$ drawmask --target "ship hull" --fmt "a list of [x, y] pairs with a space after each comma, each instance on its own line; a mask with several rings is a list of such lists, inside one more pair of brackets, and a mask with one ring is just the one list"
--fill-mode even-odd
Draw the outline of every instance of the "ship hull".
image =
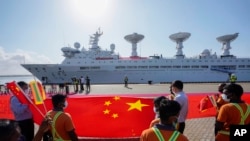
[[117, 84], [124, 83], [124, 77], [128, 75], [129, 83], [136, 83], [140, 84], [151, 83], [168, 83], [178, 79], [184, 82], [192, 82], [196, 83], [203, 82], [224, 82], [228, 81], [229, 74], [234, 73], [237, 77], [237, 81], [242, 82], [250, 82], [250, 59], [246, 58], [204, 59], [165, 59], [152, 59], [130, 60], [101, 60], [81, 61], [78, 65], [52, 64], [21, 64], [25, 68], [35, 76], [41, 81], [46, 84], [53, 84], [72, 83], [72, 78], [76, 78], [78, 79], [82, 76], [86, 77], [87, 75], [91, 80], [91, 84]]

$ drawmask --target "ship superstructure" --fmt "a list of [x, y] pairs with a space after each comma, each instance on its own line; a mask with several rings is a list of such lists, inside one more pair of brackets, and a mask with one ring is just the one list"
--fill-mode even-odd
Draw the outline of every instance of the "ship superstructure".
[[125, 76], [129, 77], [129, 83], [147, 83], [151, 82], [156, 83], [168, 83], [178, 79], [184, 82], [224, 82], [228, 80], [230, 74], [235, 74], [240, 82], [250, 82], [250, 58], [238, 58], [235, 56], [230, 54], [230, 42], [238, 37], [238, 33], [218, 37], [217, 40], [222, 43], [223, 47], [222, 48], [223, 52], [222, 55], [217, 55], [206, 49], [196, 57], [191, 58], [187, 58], [182, 51], [183, 46], [183, 42], [189, 38], [192, 34], [185, 32], [181, 32], [170, 35], [170, 39], [176, 42], [176, 47], [177, 51], [174, 58], [165, 58], [161, 56], [157, 56], [141, 57], [137, 55], [137, 43], [143, 40], [144, 35], [134, 33], [126, 36], [123, 38], [132, 44], [132, 52], [130, 57], [122, 57], [117, 53], [115, 53], [115, 44], [110, 44], [110, 50], [103, 50], [98, 44], [99, 39], [104, 34], [99, 29], [97, 32], [90, 36], [90, 48], [86, 49], [79, 44], [78, 42], [74, 43], [74, 48], [70, 47], [64, 47], [61, 49], [65, 58], [61, 64], [21, 64], [25, 68], [45, 84], [49, 84], [72, 83], [72, 78], [79, 78], [82, 76], [86, 77], [87, 75], [91, 80], [91, 84], [118, 84], [123, 82]]

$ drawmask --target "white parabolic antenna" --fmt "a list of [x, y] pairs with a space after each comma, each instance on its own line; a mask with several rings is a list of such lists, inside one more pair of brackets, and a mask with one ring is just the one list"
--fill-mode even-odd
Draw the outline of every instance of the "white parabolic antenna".
[[229, 55], [230, 55], [230, 54], [229, 50], [231, 49], [230, 42], [234, 41], [237, 37], [238, 37], [239, 33], [234, 33], [236, 34], [231, 34], [220, 36], [216, 38], [217, 40], [218, 41], [222, 43], [222, 51], [223, 49], [222, 55], [226, 56]]
[[183, 42], [187, 40], [191, 35], [190, 33], [186, 32], [180, 32], [173, 34], [168, 37], [173, 41], [176, 42], [177, 46], [176, 47], [177, 51], [176, 56], [184, 56], [182, 50], [183, 46]]
[[125, 40], [131, 43], [132, 43], [132, 52], [131, 56], [137, 56], [137, 43], [141, 41], [143, 38], [144, 40], [144, 35], [139, 34], [135, 33], [129, 35], [126, 35], [124, 38]]
[[173, 34], [169, 36], [170, 39], [176, 42], [179, 42], [177, 41], [182, 42], [183, 42], [188, 39], [191, 35], [190, 33], [186, 32], [179, 32], [174, 34]]
[[216, 38], [219, 42], [224, 43], [230, 42], [236, 39], [237, 38], [239, 33], [234, 33], [236, 34], [230, 34], [222, 36], [220, 36]]

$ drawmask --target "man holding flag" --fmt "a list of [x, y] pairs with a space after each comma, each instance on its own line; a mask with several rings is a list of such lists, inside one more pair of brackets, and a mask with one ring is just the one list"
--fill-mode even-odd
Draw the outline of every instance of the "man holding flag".
[[[14, 91], [16, 91], [16, 94], [12, 96], [10, 100], [11, 106], [11, 110], [13, 111], [15, 119], [18, 123], [21, 129], [21, 133], [25, 138], [26, 141], [32, 141], [34, 137], [34, 126], [33, 115], [30, 109], [29, 108], [29, 101], [27, 100], [29, 92], [29, 88], [27, 83], [23, 81], [21, 81], [16, 84], [18, 85], [17, 87], [15, 83], [7, 84], [8, 86], [9, 84], [9, 89], [12, 89], [12, 93]], [[27, 96], [25, 98], [24, 95], [21, 93], [23, 93]]]

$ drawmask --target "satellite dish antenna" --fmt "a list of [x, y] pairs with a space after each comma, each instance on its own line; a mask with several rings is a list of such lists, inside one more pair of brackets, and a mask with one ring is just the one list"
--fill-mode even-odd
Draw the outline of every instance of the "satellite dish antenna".
[[80, 44], [79, 42], [75, 42], [74, 45], [75, 48], [78, 49], [79, 49], [81, 45]]
[[129, 35], [126, 35], [124, 38], [125, 40], [131, 43], [132, 43], [132, 52], [131, 57], [137, 57], [138, 56], [137, 53], [137, 43], [141, 41], [143, 38], [144, 40], [144, 35], [139, 34], [135, 33]]
[[184, 57], [182, 50], [183, 46], [183, 42], [187, 40], [191, 35], [190, 33], [186, 32], [180, 32], [173, 34], [168, 37], [173, 41], [176, 42], [177, 46], [176, 44], [177, 53], [176, 51], [176, 57], [180, 56], [183, 57]]
[[218, 41], [222, 43], [222, 51], [223, 49], [222, 55], [224, 56], [228, 56], [230, 55], [230, 51], [229, 50], [231, 49], [230, 42], [234, 41], [237, 37], [238, 37], [239, 33], [234, 33], [236, 34], [231, 34], [220, 36], [216, 38], [217, 40]]

